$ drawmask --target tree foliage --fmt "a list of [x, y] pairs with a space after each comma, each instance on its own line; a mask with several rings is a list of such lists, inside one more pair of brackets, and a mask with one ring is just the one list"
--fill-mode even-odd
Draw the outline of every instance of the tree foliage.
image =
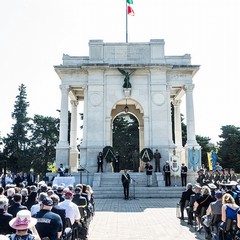
[[118, 151], [121, 159], [120, 164], [120, 168], [125, 168], [132, 169], [131, 156], [134, 150], [137, 149], [139, 152], [139, 137], [138, 122], [136, 118], [131, 114], [124, 114], [126, 115], [121, 115], [117, 116], [114, 120], [113, 139], [113, 147], [115, 152]]
[[9, 134], [7, 134], [7, 137], [3, 139], [5, 146], [3, 153], [6, 158], [7, 162], [7, 166], [17, 171], [26, 169], [29, 164], [29, 150], [28, 152], [29, 144], [28, 133], [29, 123], [29, 119], [27, 111], [29, 104], [27, 101], [26, 87], [22, 83], [18, 89], [20, 94], [16, 96], [16, 100], [14, 106], [14, 110], [12, 114], [12, 117], [15, 121], [11, 129], [13, 131]]
[[55, 160], [55, 146], [58, 141], [59, 129], [59, 119], [37, 115], [32, 119], [28, 117], [27, 109], [29, 106], [27, 99], [26, 87], [22, 84], [18, 87], [19, 93], [16, 97], [16, 100], [14, 106], [14, 110], [12, 114], [12, 117], [15, 121], [11, 128], [12, 132], [3, 139], [4, 147], [2, 157], [1, 156], [2, 161], [7, 161], [7, 168], [8, 170], [16, 173], [21, 171], [28, 172], [32, 167], [35, 172], [41, 174], [45, 174], [47, 170], [47, 165], [51, 163]]
[[218, 156], [220, 157], [222, 166], [225, 168], [235, 168], [236, 172], [240, 172], [240, 128], [232, 125], [227, 125], [221, 127], [222, 134], [218, 136], [223, 139], [223, 140], [218, 143], [219, 147]]
[[32, 118], [32, 123], [30, 127], [31, 132], [30, 143], [31, 141], [30, 147], [32, 155], [31, 161], [31, 165], [35, 172], [39, 173], [43, 173], [47, 171], [48, 165], [53, 163], [55, 159], [55, 147], [58, 141], [59, 129], [59, 119], [51, 117], [46, 117], [39, 115], [35, 115], [33, 119]]

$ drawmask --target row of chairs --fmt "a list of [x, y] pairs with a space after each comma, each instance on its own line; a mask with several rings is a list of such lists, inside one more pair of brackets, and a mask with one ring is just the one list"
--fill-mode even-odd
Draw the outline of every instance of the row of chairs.
[[62, 240], [87, 240], [88, 231], [90, 223], [94, 215], [94, 209], [88, 206], [79, 206], [79, 210], [81, 217], [80, 222], [76, 222], [73, 224], [71, 224], [71, 222], [69, 218], [66, 218], [66, 227], [62, 237]]
[[[231, 219], [227, 219], [225, 224], [221, 226], [221, 214], [213, 214], [210, 221], [208, 226], [204, 226], [204, 221], [206, 214], [206, 208], [202, 207], [200, 214], [198, 214], [194, 211], [192, 207], [187, 206], [187, 204], [185, 204], [188, 217], [188, 223], [190, 220], [195, 231], [198, 231], [201, 235], [201, 229], [200, 225], [203, 225], [205, 229], [206, 239], [214, 239], [214, 236], [219, 236], [220, 233], [223, 240], [230, 239], [238, 239], [240, 240], [237, 235], [238, 227], [237, 229], [237, 224], [236, 220]], [[177, 208], [177, 217], [180, 217], [180, 207], [178, 203]], [[218, 239], [218, 237], [215, 238]]]

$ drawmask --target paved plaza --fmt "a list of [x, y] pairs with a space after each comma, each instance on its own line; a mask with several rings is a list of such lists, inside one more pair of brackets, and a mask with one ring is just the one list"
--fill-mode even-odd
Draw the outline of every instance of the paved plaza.
[[176, 240], [205, 239], [204, 232], [200, 233], [194, 231], [194, 228], [187, 225], [186, 220], [182, 223], [176, 216], [176, 205], [179, 199], [165, 199], [167, 198], [159, 199], [133, 199], [127, 201], [123, 199], [96, 199], [95, 204], [96, 210], [95, 215], [90, 225], [89, 240], [156, 240], [160, 239], [169, 240], [178, 239]]

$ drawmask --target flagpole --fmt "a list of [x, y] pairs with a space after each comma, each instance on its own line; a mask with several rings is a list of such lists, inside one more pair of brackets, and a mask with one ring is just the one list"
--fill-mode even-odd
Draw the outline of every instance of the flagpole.
[[128, 11], [127, 4], [127, 0], [125, 0], [126, 4], [126, 43], [128, 43]]

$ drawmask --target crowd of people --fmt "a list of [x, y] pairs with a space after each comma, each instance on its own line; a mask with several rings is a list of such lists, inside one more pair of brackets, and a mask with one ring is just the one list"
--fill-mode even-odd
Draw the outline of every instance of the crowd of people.
[[10, 239], [33, 240], [56, 240], [63, 239], [61, 240], [87, 239], [89, 225], [94, 215], [94, 198], [93, 191], [90, 185], [80, 184], [66, 186], [64, 183], [57, 185], [41, 181], [38, 183], [32, 178], [34, 184], [28, 185], [27, 176], [26, 179], [20, 182], [13, 181], [16, 179], [12, 179], [11, 183], [7, 182], [0, 186], [0, 239], [4, 236]]
[[[196, 231], [200, 232], [204, 230], [205, 234], [205, 239], [212, 239], [225, 240], [240, 239], [240, 182], [233, 168], [229, 169], [222, 169], [217, 162], [217, 169], [213, 170], [208, 170], [203, 168], [198, 171], [198, 176], [195, 184], [188, 183], [186, 186], [186, 190], [182, 192], [182, 195], [179, 203], [180, 209], [180, 217], [181, 221], [185, 221], [187, 218], [187, 225], [194, 226]], [[186, 219], [184, 215], [185, 211], [188, 214]]]

